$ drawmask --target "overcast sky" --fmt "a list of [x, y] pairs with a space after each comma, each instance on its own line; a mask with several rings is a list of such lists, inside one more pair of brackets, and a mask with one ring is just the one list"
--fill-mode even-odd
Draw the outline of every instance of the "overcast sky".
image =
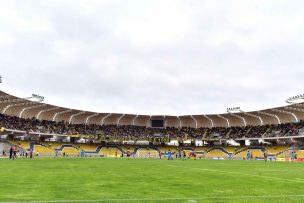
[[283, 105], [285, 100], [290, 96], [304, 93], [304, 0], [269, 0], [265, 1], [243, 0], [236, 1], [228, 0], [120, 0], [47, 0], [26, 1], [0, 0], [0, 73], [4, 79], [0, 89], [22, 97], [35, 93], [46, 97], [45, 102], [65, 107], [102, 112], [113, 112], [143, 114], [166, 114], [175, 115], [217, 113], [224, 113], [227, 107], [240, 106], [244, 110], [254, 110]]

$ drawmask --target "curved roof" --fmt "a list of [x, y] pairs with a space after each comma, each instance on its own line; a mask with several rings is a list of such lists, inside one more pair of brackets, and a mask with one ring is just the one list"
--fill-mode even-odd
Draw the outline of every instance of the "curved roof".
[[49, 104], [32, 101], [28, 98], [20, 98], [1, 91], [0, 92], [0, 112], [7, 115], [16, 116], [23, 118], [30, 118], [34, 117], [40, 120], [45, 120], [64, 121], [76, 124], [86, 123], [87, 124], [100, 124], [133, 125], [150, 127], [150, 119], [164, 119], [165, 127], [192, 127], [196, 128], [203, 127], [229, 127], [233, 126], [260, 125], [286, 123], [295, 122], [299, 120], [304, 120], [304, 103], [295, 104], [256, 111], [249, 112], [227, 113], [223, 114], [193, 115], [173, 116], [167, 115], [145, 115], [129, 114], [107, 113], [102, 113], [79, 110], [56, 106]]

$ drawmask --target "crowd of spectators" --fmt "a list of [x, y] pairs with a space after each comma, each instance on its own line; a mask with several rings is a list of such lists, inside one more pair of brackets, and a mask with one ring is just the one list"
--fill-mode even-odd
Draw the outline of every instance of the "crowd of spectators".
[[60, 122], [41, 120], [41, 121], [34, 118], [30, 119], [24, 119], [0, 114], [0, 127], [3, 127], [7, 129], [12, 129], [30, 132], [35, 132], [56, 134], [77, 135], [91, 135], [100, 138], [113, 138], [123, 140], [148, 140], [156, 136], [164, 137], [170, 139], [233, 139], [246, 137], [251, 138], [267, 137], [286, 136], [297, 136], [301, 130], [304, 129], [304, 122], [302, 121], [295, 123], [290, 123], [275, 125], [250, 126], [242, 127], [233, 127], [227, 128], [223, 127], [205, 128], [193, 128], [189, 127], [177, 128], [173, 127], [161, 128], [148, 128], [140, 126], [95, 125], [95, 124], [90, 125], [82, 124], [70, 124], [62, 121]]

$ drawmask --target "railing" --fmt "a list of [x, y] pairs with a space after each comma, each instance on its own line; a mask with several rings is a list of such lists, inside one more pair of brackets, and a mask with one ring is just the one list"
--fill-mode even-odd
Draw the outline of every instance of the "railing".
[[[266, 135], [273, 135], [271, 136], [267, 136], [255, 138], [246, 137], [240, 138], [236, 138], [233, 140], [258, 140], [262, 139], [267, 140], [281, 139], [304, 138], [304, 130], [295, 135], [287, 135], [287, 133], [283, 135], [279, 133], [270, 133]], [[75, 135], [51, 133], [46, 133], [30, 131], [29, 132], [20, 130], [10, 129], [5, 129], [5, 131], [1, 133], [3, 134], [8, 133], [14, 134], [17, 133], [26, 135], [41, 136], [52, 136], [71, 137], [86, 137], [89, 135]], [[213, 133], [215, 134], [211, 134], [209, 138], [205, 138], [202, 140], [216, 141], [227, 140], [227, 139], [220, 137], [216, 137], [221, 135], [218, 133]]]

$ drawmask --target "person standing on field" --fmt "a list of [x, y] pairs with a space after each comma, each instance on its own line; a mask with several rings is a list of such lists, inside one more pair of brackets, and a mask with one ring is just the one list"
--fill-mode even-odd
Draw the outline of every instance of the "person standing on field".
[[249, 150], [248, 149], [247, 156], [247, 160], [251, 160], [251, 154]]
[[13, 153], [13, 148], [11, 146], [9, 153], [9, 158], [12, 159]]
[[130, 149], [128, 147], [127, 152], [127, 160], [129, 160], [131, 155]]
[[85, 152], [82, 148], [81, 152], [80, 156], [81, 154], [81, 158], [84, 158], [85, 156]]
[[30, 153], [30, 158], [33, 158], [33, 150], [31, 148]]
[[57, 158], [58, 156], [58, 150], [56, 148], [54, 158]]
[[15, 145], [13, 148], [13, 160], [17, 158], [17, 150]]
[[264, 156], [265, 162], [267, 162], [267, 158], [268, 154], [267, 156], [267, 150], [264, 151]]
[[291, 160], [293, 163], [295, 159], [295, 155], [294, 151], [292, 151], [291, 156]]
[[167, 153], [168, 159], [168, 160], [172, 159], [171, 155], [172, 156], [171, 150], [169, 149]]

